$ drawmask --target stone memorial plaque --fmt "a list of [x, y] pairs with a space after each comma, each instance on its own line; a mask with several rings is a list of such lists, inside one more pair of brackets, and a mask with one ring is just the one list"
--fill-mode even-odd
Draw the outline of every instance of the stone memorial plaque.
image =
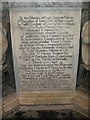
[[52, 90], [71, 89], [75, 89], [76, 83], [77, 71], [78, 65], [79, 45], [80, 33], [81, 13], [81, 9], [79, 8], [49, 8], [40, 8], [36, 7], [38, 8], [18, 8], [14, 9], [14, 8], [10, 9], [11, 34], [12, 46], [13, 54], [14, 70], [15, 74], [16, 86], [19, 91], [28, 91], [26, 90], [33, 91], [31, 90], [38, 91], [36, 90], [42, 91], [40, 90], [47, 91]]

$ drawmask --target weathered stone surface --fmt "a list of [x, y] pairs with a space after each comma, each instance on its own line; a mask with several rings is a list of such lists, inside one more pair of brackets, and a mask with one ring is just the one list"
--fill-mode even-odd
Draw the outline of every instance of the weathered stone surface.
[[0, 56], [0, 71], [2, 69], [2, 65], [5, 61], [6, 56], [6, 52], [8, 45], [7, 39], [3, 31], [0, 29], [0, 33], [1, 37], [0, 42], [0, 53], [1, 51]]
[[88, 66], [90, 65], [90, 54], [89, 56], [90, 52], [90, 21], [87, 21], [83, 27], [82, 34], [82, 59], [84, 63]]
[[82, 42], [86, 44], [90, 44], [90, 21], [87, 21], [83, 27], [82, 34]]
[[12, 44], [14, 61], [15, 75], [17, 83], [17, 87], [23, 90], [48, 90], [71, 89], [75, 89], [76, 83], [76, 78], [78, 61], [79, 45], [80, 29], [80, 25], [81, 13], [79, 7], [78, 9], [68, 8], [67, 9], [63, 8], [59, 9], [55, 8], [35, 8], [31, 9], [31, 8], [24, 9], [20, 8], [22, 9], [11, 9], [10, 13], [11, 21], [11, 26]]
[[84, 63], [88, 66], [90, 65], [90, 44], [86, 44], [82, 43], [82, 59]]

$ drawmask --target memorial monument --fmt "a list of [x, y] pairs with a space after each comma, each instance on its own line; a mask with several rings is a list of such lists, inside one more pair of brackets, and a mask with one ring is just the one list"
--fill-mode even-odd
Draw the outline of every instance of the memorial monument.
[[89, 57], [87, 53], [89, 52], [89, 42], [88, 29], [90, 25], [88, 18], [89, 11], [88, 8], [89, 3], [73, 2], [77, 0], [73, 0], [72, 2], [61, 2], [57, 0], [49, 2], [46, 1], [38, 2], [38, 0], [31, 2], [24, 2], [18, 1], [7, 3], [2, 3], [2, 25], [5, 29], [2, 35], [2, 30], [0, 33], [2, 37], [1, 48], [3, 44], [3, 48], [0, 52], [2, 53], [0, 61], [3, 75], [1, 79], [2, 84], [2, 90], [3, 98], [0, 102], [2, 105], [0, 108], [2, 114], [0, 117], [4, 118], [42, 118], [46, 119], [47, 118], [57, 118], [61, 119], [66, 118], [78, 118], [89, 117], [88, 102], [88, 88], [87, 83], [89, 79], [89, 63], [88, 59]]
[[[60, 98], [63, 104], [64, 103], [71, 103], [71, 100], [74, 94], [73, 93], [76, 87], [76, 82], [78, 63], [80, 36], [81, 13], [81, 8], [79, 7], [62, 7], [64, 6], [58, 7], [53, 6], [52, 2], [50, 6], [45, 5], [44, 7], [42, 2], [41, 6], [32, 7], [16, 7], [18, 8], [12, 7], [10, 10], [11, 33], [12, 46], [13, 54], [14, 70], [15, 74], [16, 86], [20, 104], [53, 104], [60, 104]], [[67, 100], [63, 102], [63, 97], [67, 98]], [[67, 94], [68, 96], [65, 95]]]

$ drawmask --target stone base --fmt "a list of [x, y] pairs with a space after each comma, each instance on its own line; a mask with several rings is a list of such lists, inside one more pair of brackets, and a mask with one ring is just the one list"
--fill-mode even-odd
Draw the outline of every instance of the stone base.
[[[88, 96], [84, 91], [80, 91], [80, 89], [78, 90], [73, 90], [75, 91], [68, 90], [52, 91], [54, 92], [50, 91], [44, 92], [42, 91], [38, 92], [40, 91], [35, 92], [31, 91], [33, 92], [26, 92], [20, 93], [20, 95], [19, 100], [17, 96], [16, 97], [16, 92], [14, 92], [14, 91], [6, 96], [4, 96], [3, 101], [3, 107], [2, 109], [3, 113], [3, 117], [7, 117], [6, 118], [11, 116], [16, 113], [20, 111], [22, 112], [33, 111], [33, 110], [42, 111], [47, 110], [45, 111], [52, 110], [56, 110], [54, 111], [61, 110], [70, 110], [75, 111], [87, 117], [89, 116], [88, 111]], [[7, 88], [10, 89], [12, 88]], [[19, 106], [20, 104], [20, 108]]]

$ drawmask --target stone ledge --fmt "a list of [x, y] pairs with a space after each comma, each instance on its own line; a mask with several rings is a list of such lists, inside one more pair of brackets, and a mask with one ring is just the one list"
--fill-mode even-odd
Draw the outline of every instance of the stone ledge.
[[[87, 118], [88, 116], [88, 95], [85, 94], [85, 93], [78, 91], [68, 91], [67, 89], [66, 93], [64, 89], [63, 91], [59, 91], [55, 92], [57, 91], [50, 92], [52, 91], [47, 92], [47, 90], [45, 93], [45, 91], [40, 93], [39, 91], [35, 92], [36, 91], [32, 92], [24, 92], [20, 94], [19, 102], [18, 99], [15, 92], [14, 92], [11, 94], [7, 96], [3, 100], [3, 106], [2, 108], [3, 116], [12, 115], [10, 114], [15, 114], [15, 113], [20, 111], [35, 110], [61, 110], [65, 109], [70, 110], [74, 110], [86, 116]], [[33, 97], [31, 98], [30, 99], [30, 94]]]

